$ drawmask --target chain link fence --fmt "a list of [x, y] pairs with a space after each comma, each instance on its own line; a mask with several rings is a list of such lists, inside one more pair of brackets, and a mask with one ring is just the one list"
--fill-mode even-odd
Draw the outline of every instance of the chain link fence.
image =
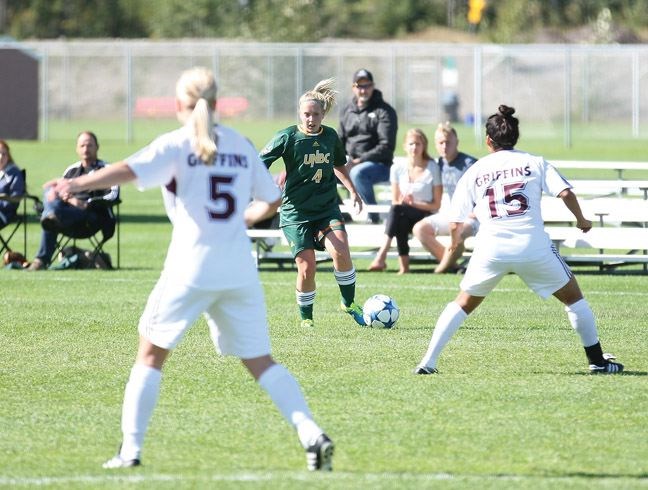
[[49, 128], [57, 122], [81, 120], [122, 122], [123, 132], [118, 137], [129, 141], [138, 137], [136, 122], [159, 118], [173, 118], [173, 98], [175, 81], [182, 70], [195, 65], [208, 66], [215, 71], [219, 85], [221, 118], [283, 119], [296, 117], [298, 96], [320, 80], [333, 76], [337, 78], [341, 106], [351, 97], [352, 72], [363, 66], [373, 72], [376, 85], [398, 112], [401, 125], [431, 124], [448, 119], [473, 126], [476, 139], [482, 135], [481, 121], [502, 103], [514, 106], [527, 125], [533, 123], [550, 138], [561, 138], [569, 147], [574, 126], [604, 129], [610, 122], [625, 129], [629, 137], [638, 138], [645, 134], [648, 109], [648, 46], [636, 45], [613, 46], [563, 45], [485, 45], [361, 42], [330, 42], [314, 44], [272, 44], [190, 40], [169, 42], [112, 40], [104, 41], [26, 41], [18, 45], [0, 44], [0, 49], [25, 49], [37, 57], [40, 64], [40, 139], [55, 139]]

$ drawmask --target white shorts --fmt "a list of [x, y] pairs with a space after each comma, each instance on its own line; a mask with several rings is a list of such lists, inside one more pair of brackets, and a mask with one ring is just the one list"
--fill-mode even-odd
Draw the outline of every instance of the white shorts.
[[499, 260], [494, 260], [474, 254], [471, 258], [463, 279], [460, 284], [461, 289], [472, 296], [486, 297], [507, 273], [516, 273], [536, 294], [545, 299], [564, 286], [571, 278], [573, 274], [553, 245], [545, 253], [529, 258], [525, 261], [515, 262]]
[[223, 355], [232, 355], [244, 359], [250, 359], [270, 354], [270, 343], [263, 290], [260, 282], [255, 282], [242, 288], [213, 291], [177, 285], [173, 279], [162, 275], [150, 295], [138, 326], [139, 333], [155, 345], [167, 349], [173, 349], [181, 340], [186, 332], [203, 312], [207, 321], [212, 339], [217, 350]]
[[[440, 212], [424, 218], [424, 221], [432, 225], [436, 236], [450, 236], [449, 217], [446, 213]], [[476, 218], [469, 217], [464, 222], [464, 226], [469, 225], [473, 229], [469, 236], [475, 236], [479, 228], [479, 222]]]

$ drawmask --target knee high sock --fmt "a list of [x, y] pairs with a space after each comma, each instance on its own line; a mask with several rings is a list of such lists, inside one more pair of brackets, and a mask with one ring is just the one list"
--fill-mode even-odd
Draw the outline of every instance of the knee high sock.
[[342, 297], [345, 306], [350, 306], [354, 302], [355, 294], [356, 275], [356, 271], [354, 267], [350, 270], [345, 272], [334, 270], [334, 275], [338, 284]]
[[262, 373], [258, 380], [259, 385], [266, 391], [283, 417], [296, 429], [301, 443], [304, 448], [311, 446], [323, 432], [314, 421], [298, 383], [292, 375], [283, 365], [275, 364]]
[[582, 345], [586, 347], [590, 346], [598, 342], [598, 335], [594, 315], [587, 301], [583, 298], [575, 303], [565, 307], [569, 321], [573, 328], [580, 337]]
[[132, 369], [125, 390], [122, 411], [122, 428], [123, 438], [120, 454], [123, 459], [135, 459], [140, 457], [145, 435], [147, 430], [150, 418], [156, 405], [160, 389], [161, 379], [161, 371], [151, 367], [139, 364], [135, 364]]
[[570, 324], [580, 337], [583, 346], [587, 357], [590, 363], [600, 365], [605, 364], [601, 347], [599, 342], [595, 319], [592, 311], [587, 301], [583, 298], [575, 303], [565, 307]]
[[316, 294], [316, 290], [310, 292], [304, 292], [296, 291], [296, 301], [298, 305], [300, 313], [301, 319], [313, 319], [313, 306], [315, 299]]
[[445, 308], [437, 320], [427, 351], [418, 366], [424, 366], [432, 368], [436, 367], [439, 355], [452, 336], [461, 325], [468, 315], [464, 311], [456, 302], [450, 302]]

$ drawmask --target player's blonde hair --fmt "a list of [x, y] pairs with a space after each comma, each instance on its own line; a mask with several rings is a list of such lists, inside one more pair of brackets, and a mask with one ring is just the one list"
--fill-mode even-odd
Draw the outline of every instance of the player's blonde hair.
[[299, 105], [307, 101], [316, 101], [321, 105], [324, 117], [328, 113], [330, 109], [336, 102], [336, 96], [338, 92], [333, 89], [333, 86], [335, 82], [335, 78], [328, 78], [317, 83], [315, 87], [302, 95], [299, 100]]
[[196, 67], [185, 71], [181, 75], [176, 85], [176, 97], [186, 111], [191, 111], [190, 115], [184, 114], [185, 123], [191, 127], [194, 136], [193, 145], [198, 157], [207, 165], [212, 165], [217, 152], [217, 143], [213, 128], [214, 120], [213, 113], [217, 92], [217, 86], [213, 73], [209, 69], [202, 67]]

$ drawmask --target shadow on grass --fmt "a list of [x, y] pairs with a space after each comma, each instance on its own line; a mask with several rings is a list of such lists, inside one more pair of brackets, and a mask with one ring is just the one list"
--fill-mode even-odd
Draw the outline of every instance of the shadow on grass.
[[612, 374], [593, 374], [589, 372], [576, 372], [571, 375], [583, 376], [604, 377], [617, 377], [619, 376], [624, 377], [628, 376], [643, 377], [648, 376], [648, 372], [644, 371], [634, 371], [628, 370], [624, 368], [624, 370], [622, 373]]

